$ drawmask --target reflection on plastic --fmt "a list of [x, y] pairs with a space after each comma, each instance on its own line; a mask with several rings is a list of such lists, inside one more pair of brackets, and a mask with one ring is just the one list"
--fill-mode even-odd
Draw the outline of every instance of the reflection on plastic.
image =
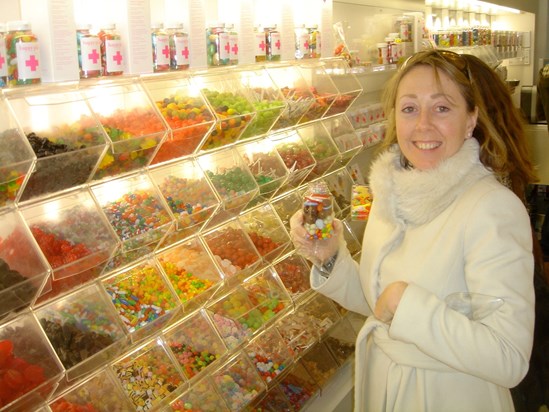
[[492, 313], [504, 304], [504, 299], [492, 296], [475, 293], [460, 292], [449, 294], [445, 299], [445, 301], [451, 309], [458, 311], [472, 320], [481, 320]]

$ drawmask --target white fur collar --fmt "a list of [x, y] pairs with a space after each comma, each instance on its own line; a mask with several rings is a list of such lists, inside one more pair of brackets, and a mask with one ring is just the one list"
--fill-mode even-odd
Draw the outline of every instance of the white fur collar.
[[470, 138], [465, 141], [461, 149], [453, 156], [443, 161], [440, 165], [433, 169], [423, 171], [404, 168], [401, 164], [401, 152], [396, 145], [379, 156], [372, 165], [369, 179], [370, 187], [378, 213], [382, 218], [401, 225], [420, 225], [431, 221], [449, 206], [460, 194], [474, 183], [483, 177], [492, 173], [482, 165], [479, 159], [479, 145], [476, 139]]

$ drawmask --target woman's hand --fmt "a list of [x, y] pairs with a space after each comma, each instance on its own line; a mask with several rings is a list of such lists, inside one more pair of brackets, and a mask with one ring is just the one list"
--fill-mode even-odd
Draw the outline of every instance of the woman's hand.
[[398, 281], [390, 284], [386, 287], [380, 295], [376, 303], [374, 310], [374, 316], [379, 320], [386, 323], [390, 323], [392, 320], [405, 290], [408, 285], [408, 283], [402, 281]]

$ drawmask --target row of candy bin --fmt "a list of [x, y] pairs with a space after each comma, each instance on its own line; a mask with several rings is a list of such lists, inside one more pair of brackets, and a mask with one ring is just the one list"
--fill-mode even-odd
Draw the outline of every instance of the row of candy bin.
[[[343, 113], [360, 93], [360, 85], [356, 78], [351, 90], [338, 90], [325, 68], [328, 63], [275, 64], [270, 66], [246, 67], [220, 72], [213, 71], [158, 74], [107, 80], [92, 80], [78, 84], [61, 84], [34, 86], [22, 89], [3, 90], [0, 109], [3, 124], [0, 163], [0, 208], [16, 200], [22, 202], [68, 189], [88, 182], [111, 178], [149, 166], [229, 146], [235, 143]], [[343, 99], [347, 102], [340, 110], [330, 111], [331, 105]]]

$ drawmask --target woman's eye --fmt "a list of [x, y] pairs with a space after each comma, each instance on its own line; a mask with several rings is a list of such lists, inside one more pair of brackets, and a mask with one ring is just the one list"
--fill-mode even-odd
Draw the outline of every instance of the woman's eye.
[[436, 109], [437, 111], [442, 113], [450, 111], [450, 110], [451, 109], [446, 106], [438, 106]]
[[414, 111], [414, 107], [410, 106], [406, 106], [402, 108], [402, 112], [405, 113], [412, 113]]

